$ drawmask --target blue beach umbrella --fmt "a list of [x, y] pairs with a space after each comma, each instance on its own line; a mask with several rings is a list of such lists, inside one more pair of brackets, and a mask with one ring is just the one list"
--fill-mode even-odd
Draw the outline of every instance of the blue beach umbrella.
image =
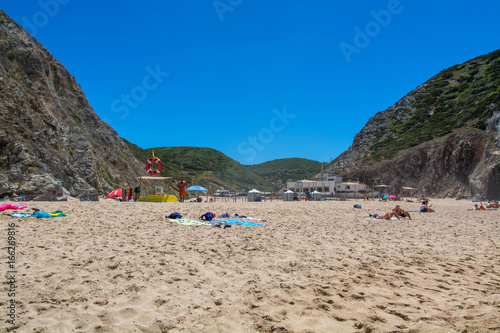
[[195, 186], [192, 186], [186, 189], [188, 191], [204, 192], [208, 192], [208, 190], [203, 187], [197, 185], [193, 185]]
[[[197, 185], [193, 185], [195, 186], [192, 186], [186, 189], [186, 191], [203, 192], [208, 192], [208, 190], [203, 187]], [[197, 192], [197, 196], [198, 198], [198, 194]]]

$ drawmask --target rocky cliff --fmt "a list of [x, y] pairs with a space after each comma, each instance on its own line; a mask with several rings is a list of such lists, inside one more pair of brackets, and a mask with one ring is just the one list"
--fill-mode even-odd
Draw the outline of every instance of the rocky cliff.
[[137, 176], [144, 175], [143, 164], [139, 163], [115, 131], [106, 123], [101, 121], [86, 99], [79, 85], [66, 69], [41, 45], [21, 27], [0, 10], [0, 198], [10, 197], [28, 200], [64, 200], [68, 195], [95, 198], [99, 194], [107, 193], [117, 186], [132, 186], [137, 184]]
[[387, 184], [397, 187], [408, 186], [426, 189], [426, 193], [433, 196], [464, 197], [480, 200], [491, 199], [500, 200], [500, 50], [499, 50], [445, 70], [412, 91], [394, 105], [372, 117], [355, 137], [352, 146], [329, 164], [328, 171], [349, 179], [356, 178], [367, 184]]

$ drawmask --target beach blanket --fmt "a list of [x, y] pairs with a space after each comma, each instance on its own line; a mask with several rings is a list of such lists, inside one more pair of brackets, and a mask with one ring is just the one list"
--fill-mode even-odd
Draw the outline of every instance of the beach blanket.
[[5, 204], [0, 205], [0, 211], [3, 211], [7, 209], [11, 209], [16, 210], [20, 209], [21, 210], [27, 208], [27, 206], [25, 205], [16, 205], [4, 203]]
[[186, 219], [168, 219], [167, 217], [167, 221], [172, 222], [178, 223], [179, 224], [193, 226], [209, 225], [211, 224], [205, 221], [194, 220]]
[[235, 218], [248, 220], [253, 221], [265, 222], [268, 220], [257, 218], [249, 217], [241, 215], [235, 214], [234, 217]]
[[215, 222], [220, 222], [230, 224], [234, 224], [246, 226], [260, 226], [265, 227], [265, 225], [251, 222], [237, 220], [231, 219], [216, 219]]
[[33, 213], [21, 213], [15, 212], [11, 214], [11, 217], [19, 218], [32, 217], [34, 216]]
[[35, 211], [32, 215], [38, 218], [45, 218], [60, 217], [67, 216], [61, 211], [57, 211], [48, 213], [48, 212]]
[[[366, 217], [366, 219], [375, 220], [387, 220], [385, 219], [378, 219], [374, 216], [368, 216], [370, 217]], [[395, 217], [392, 217], [391, 220], [399, 220]], [[404, 218], [400, 219], [403, 220], [404, 220]]]
[[[429, 212], [422, 212], [419, 210], [411, 210], [408, 212], [419, 213], [431, 213]], [[434, 213], [436, 212], [431, 212]]]

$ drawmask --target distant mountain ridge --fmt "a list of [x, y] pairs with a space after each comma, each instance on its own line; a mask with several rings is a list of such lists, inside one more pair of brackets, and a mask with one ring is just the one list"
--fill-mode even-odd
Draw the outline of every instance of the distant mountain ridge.
[[428, 194], [442, 196], [473, 197], [477, 199], [500, 199], [500, 50], [498, 50], [444, 70], [413, 90], [394, 105], [372, 117], [355, 137], [351, 146], [337, 158], [329, 164], [327, 170], [341, 176], [360, 179], [368, 184], [388, 184], [398, 186], [413, 186], [420, 189], [426, 188]]
[[262, 191], [272, 191], [276, 187], [281, 188], [286, 185], [286, 181], [299, 179], [306, 175], [314, 175], [319, 169], [321, 162], [305, 159], [293, 158], [276, 160], [254, 165], [243, 165], [220, 152], [214, 149], [197, 147], [162, 147], [143, 149], [125, 140], [129, 148], [140, 161], [144, 161], [153, 154], [162, 161], [163, 168], [160, 175], [178, 177], [183, 177], [192, 185], [201, 185], [207, 188], [212, 193], [219, 189], [226, 189], [236, 192], [242, 192], [256, 188]]

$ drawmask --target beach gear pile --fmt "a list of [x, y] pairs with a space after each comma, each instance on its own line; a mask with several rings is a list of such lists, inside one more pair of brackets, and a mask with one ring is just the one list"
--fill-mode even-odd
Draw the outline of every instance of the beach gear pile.
[[267, 221], [264, 219], [255, 218], [242, 215], [234, 214], [234, 217], [227, 213], [223, 213], [218, 217], [216, 217], [216, 214], [212, 212], [208, 212], [200, 216], [198, 220], [184, 218], [181, 214], [177, 212], [172, 213], [165, 216], [168, 222], [173, 222], [184, 225], [199, 226], [203, 225], [216, 227], [223, 228], [229, 228], [233, 225], [240, 225], [249, 227], [252, 226], [256, 226], [265, 227], [265, 225], [253, 222], [251, 221], [262, 222]]
[[15, 210], [10, 215], [11, 217], [18, 218], [34, 217], [41, 218], [49, 218], [66, 216], [62, 211], [48, 212], [43, 212], [38, 209], [33, 208], [34, 212], [31, 213], [27, 212], [17, 212], [17, 210], [22, 210], [28, 207], [25, 205], [9, 204], [5, 203], [0, 206], [0, 212], [8, 209]]

